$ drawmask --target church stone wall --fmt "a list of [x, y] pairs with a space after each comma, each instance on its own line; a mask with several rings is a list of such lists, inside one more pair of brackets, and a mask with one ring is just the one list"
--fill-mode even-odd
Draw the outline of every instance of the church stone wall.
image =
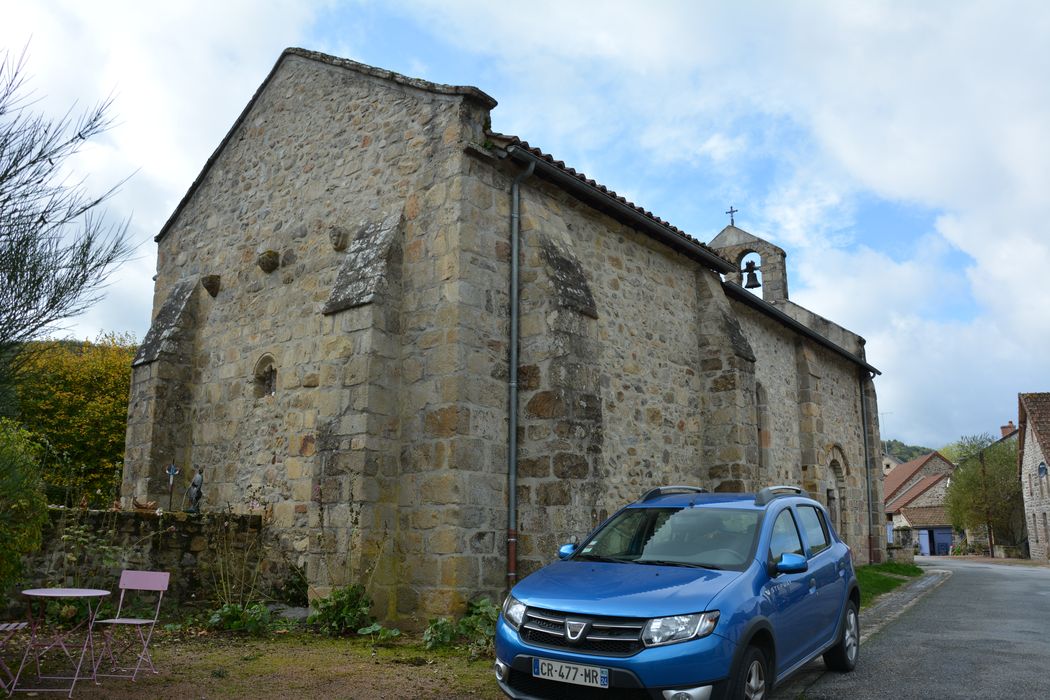
[[[280, 545], [294, 562], [305, 567], [318, 593], [349, 580], [368, 580], [381, 608], [395, 606], [395, 582], [404, 579], [398, 533], [402, 520], [414, 517], [405, 489], [428, 486], [401, 480], [402, 432], [410, 439], [443, 437], [448, 428], [436, 412], [459, 404], [459, 397], [440, 381], [454, 369], [460, 349], [445, 307], [459, 294], [457, 241], [448, 239], [448, 225], [456, 220], [460, 196], [449, 189], [466, 141], [476, 140], [481, 120], [464, 98], [431, 93], [291, 55], [280, 66], [159, 243], [155, 308], [161, 308], [180, 282], [218, 275], [217, 294], [199, 291], [195, 318], [178, 325], [178, 362], [144, 361], [135, 369], [131, 422], [143, 425], [129, 433], [124, 495], [155, 499], [167, 487], [162, 468], [174, 458], [188, 481], [192, 465], [205, 468], [205, 508], [243, 508], [251, 498], [269, 504]], [[330, 313], [333, 289], [356, 239], [392, 217], [399, 229], [385, 258], [376, 261], [387, 277], [369, 298]], [[157, 421], [167, 397], [177, 395], [190, 419], [178, 425]], [[271, 357], [278, 381], [272, 397], [263, 390], [255, 371]], [[402, 402], [402, 362], [412, 381], [422, 365], [429, 377]], [[152, 444], [174, 444], [179, 451], [159, 456]], [[160, 320], [154, 324], [159, 335], [174, 335]], [[401, 289], [402, 264], [412, 282]], [[173, 380], [166, 386], [151, 379], [162, 374]], [[177, 365], [187, 376], [170, 377]]]
[[[521, 171], [483, 146], [490, 104], [476, 96], [425, 89], [372, 72], [286, 55], [160, 240], [154, 323], [134, 373], [123, 496], [156, 499], [167, 489], [163, 467], [174, 458], [187, 485], [195, 465], [205, 468], [205, 510], [265, 503], [278, 546], [290, 562], [304, 567], [317, 595], [352, 580], [366, 583], [382, 618], [458, 613], [472, 595], [499, 596], [506, 586], [508, 311], [510, 184]], [[518, 514], [520, 574], [551, 560], [558, 544], [583, 533], [652, 486], [697, 482], [715, 490], [751, 490], [779, 481], [826, 480], [832, 454], [843, 464], [843, 504], [859, 505], [863, 468], [856, 370], [767, 318], [728, 300], [718, 275], [586, 205], [534, 175], [522, 183], [522, 274]], [[276, 390], [269, 394], [269, 367], [276, 368]], [[852, 524], [846, 534], [851, 543], [862, 529]]]
[[639, 497], [647, 489], [664, 483], [701, 483], [700, 431], [703, 388], [699, 371], [698, 306], [695, 264], [661, 247], [638, 232], [593, 211], [536, 178], [523, 185], [522, 364], [531, 380], [521, 391], [523, 437], [520, 498], [523, 574], [549, 561], [559, 544], [589, 531], [620, 506]]
[[[780, 324], [741, 303], [735, 302], [733, 308], [740, 318], [744, 332], [756, 355], [756, 379], [766, 392], [772, 426], [770, 453], [771, 463], [766, 468], [765, 481], [800, 485], [831, 509], [840, 535], [853, 546], [858, 557], [867, 557], [869, 527], [864, 515], [868, 497], [860, 391], [860, 374], [856, 365], [833, 354], [795, 333], [787, 333]], [[876, 464], [872, 466], [870, 533], [875, 539], [876, 552], [883, 551], [885, 535], [881, 523], [882, 504], [881, 481]], [[869, 446], [880, 445], [873, 409], [869, 414]], [[867, 390], [873, 395], [874, 390], [866, 379]]]

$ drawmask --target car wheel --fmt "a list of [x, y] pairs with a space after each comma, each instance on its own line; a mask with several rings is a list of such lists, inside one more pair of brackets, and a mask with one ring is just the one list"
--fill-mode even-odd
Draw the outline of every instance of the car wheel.
[[738, 668], [731, 696], [735, 700], [764, 700], [769, 690], [768, 667], [766, 657], [760, 648], [753, 646], [747, 649]]
[[859, 622], [856, 604], [852, 601], [848, 601], [844, 615], [842, 635], [837, 644], [826, 652], [823, 657], [826, 665], [829, 669], [842, 672], [849, 672], [855, 669], [859, 654], [860, 638]]

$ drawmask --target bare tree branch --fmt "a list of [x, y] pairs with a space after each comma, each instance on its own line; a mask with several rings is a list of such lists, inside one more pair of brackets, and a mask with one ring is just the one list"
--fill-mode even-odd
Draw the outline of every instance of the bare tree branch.
[[57, 120], [31, 112], [34, 103], [24, 86], [25, 50], [17, 58], [5, 51], [0, 59], [0, 382], [11, 374], [14, 348], [45, 333], [55, 323], [80, 314], [101, 298], [106, 281], [117, 265], [127, 260], [133, 252], [127, 234], [128, 222], [108, 223], [102, 205], [118, 190], [120, 183], [99, 196], [88, 193], [83, 179], [73, 180], [63, 173], [64, 163], [92, 138], [107, 130], [113, 121], [107, 114], [113, 104], [108, 99], [76, 117], [72, 109]]

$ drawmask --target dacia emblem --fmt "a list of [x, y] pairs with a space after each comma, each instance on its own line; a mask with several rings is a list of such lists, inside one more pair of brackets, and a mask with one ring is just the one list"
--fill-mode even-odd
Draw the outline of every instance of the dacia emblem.
[[574, 642], [574, 643], [580, 641], [582, 635], [588, 624], [586, 621], [566, 620], [566, 633], [569, 641]]

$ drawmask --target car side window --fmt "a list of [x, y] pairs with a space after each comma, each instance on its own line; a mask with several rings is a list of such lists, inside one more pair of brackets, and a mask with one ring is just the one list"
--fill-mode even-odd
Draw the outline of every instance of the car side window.
[[830, 546], [826, 525], [821, 512], [812, 506], [798, 506], [798, 512], [800, 521], [810, 547], [811, 554], [815, 555]]
[[772, 528], [770, 547], [770, 556], [775, 563], [785, 553], [803, 555], [803, 549], [795, 522], [790, 510], [784, 509], [777, 517]]

